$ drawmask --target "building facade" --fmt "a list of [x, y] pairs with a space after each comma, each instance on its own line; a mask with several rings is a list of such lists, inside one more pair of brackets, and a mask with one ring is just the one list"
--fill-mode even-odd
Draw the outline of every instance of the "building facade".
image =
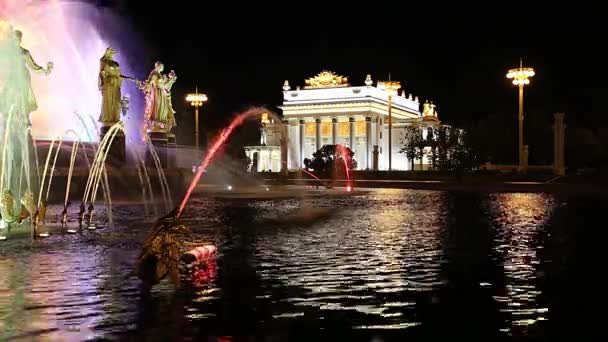
[[278, 122], [267, 113], [263, 113], [261, 119], [260, 140], [260, 144], [256, 146], [244, 146], [245, 152], [250, 161], [250, 172], [278, 172], [282, 170], [282, 159], [285, 159], [285, 153], [281, 154], [282, 144], [282, 136], [285, 130], [285, 126], [282, 122]]
[[[391, 144], [390, 153], [392, 157], [390, 162], [392, 170], [409, 170], [412, 166], [404, 154], [400, 153], [405, 126], [415, 125], [423, 129], [423, 135], [427, 134], [428, 127], [436, 127], [440, 124], [434, 104], [428, 102], [424, 103], [422, 112], [418, 96], [406, 95], [405, 91], [386, 87], [386, 82], [379, 82], [375, 85], [369, 74], [363, 86], [350, 86], [347, 78], [328, 71], [324, 71], [313, 77], [305, 80], [305, 86], [293, 89], [286, 80], [283, 89], [284, 98], [282, 108], [284, 122], [287, 126], [287, 165], [289, 169], [298, 169], [303, 167], [304, 158], [312, 158], [312, 154], [324, 145], [341, 144], [352, 149], [360, 170], [389, 170], [389, 144]], [[392, 118], [392, 127], [389, 142], [389, 111]], [[424, 165], [429, 162], [423, 157]]]

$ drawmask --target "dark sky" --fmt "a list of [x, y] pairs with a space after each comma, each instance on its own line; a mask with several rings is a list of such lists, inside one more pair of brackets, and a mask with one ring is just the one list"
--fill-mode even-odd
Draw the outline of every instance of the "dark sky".
[[518, 66], [520, 57], [538, 73], [526, 91], [526, 112], [530, 115], [546, 116], [548, 121], [554, 111], [566, 111], [568, 124], [595, 127], [597, 123], [608, 124], [608, 113], [602, 100], [606, 97], [608, 74], [608, 54], [606, 50], [608, 27], [599, 7], [584, 7], [568, 1], [566, 5], [523, 6], [524, 2], [510, 2], [511, 8], [497, 6], [493, 1], [487, 6], [432, 3], [421, 5], [405, 2], [352, 2], [332, 9], [309, 2], [284, 2], [256, 7], [233, 1], [222, 3], [174, 0], [162, 2], [162, 6], [143, 5], [144, 1], [101, 1], [128, 20], [148, 47], [149, 60], [162, 60], [168, 69], [175, 69], [179, 77], [173, 97], [182, 121], [188, 123], [192, 116], [189, 109], [180, 99], [197, 85], [211, 97], [203, 115], [209, 127], [222, 127], [233, 112], [250, 104], [280, 105], [282, 98], [281, 85], [286, 78], [293, 85], [303, 85], [304, 80], [325, 68], [350, 77], [351, 84], [362, 85], [366, 74], [370, 73], [374, 79], [386, 79], [390, 71], [391, 78], [402, 82], [406, 91], [435, 102], [441, 119], [456, 124], [484, 118], [491, 114], [516, 116], [517, 92], [505, 77], [507, 69]]

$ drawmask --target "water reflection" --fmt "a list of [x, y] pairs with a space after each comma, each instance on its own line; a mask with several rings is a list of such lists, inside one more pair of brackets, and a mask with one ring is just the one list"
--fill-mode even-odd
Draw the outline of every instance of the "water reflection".
[[276, 298], [277, 302], [291, 304], [276, 307], [283, 312], [275, 314], [275, 318], [286, 317], [285, 309], [289, 308], [289, 316], [295, 317], [303, 315], [312, 308], [321, 310], [320, 318], [333, 318], [335, 311], [343, 312], [354, 328], [400, 328], [418, 325], [414, 308], [416, 292], [431, 291], [441, 285], [439, 276], [441, 249], [437, 226], [444, 214], [442, 195], [438, 192], [421, 193], [390, 190], [383, 190], [366, 197], [358, 198], [323, 200], [323, 205], [331, 208], [337, 212], [330, 220], [316, 223], [314, 227], [291, 227], [271, 236], [259, 236], [257, 242], [257, 255], [261, 263], [258, 271], [263, 279], [272, 282], [276, 288], [286, 289], [292, 294], [286, 298]]
[[494, 218], [493, 223], [496, 230], [496, 251], [502, 263], [504, 271], [504, 286], [494, 298], [500, 305], [501, 311], [507, 314], [505, 324], [502, 330], [508, 333], [526, 333], [530, 327], [540, 321], [547, 320], [549, 308], [539, 300], [542, 292], [538, 287], [539, 278], [543, 276], [540, 267], [541, 261], [539, 255], [540, 250], [544, 247], [543, 241], [547, 233], [545, 223], [554, 209], [554, 201], [551, 196], [544, 194], [520, 193], [506, 193], [492, 196], [490, 200], [490, 210]]
[[[590, 201], [574, 207], [581, 199], [568, 199], [570, 209], [577, 212], [558, 224], [552, 211], [564, 213], [566, 207], [557, 209], [553, 196], [538, 194], [488, 194], [401, 190], [378, 190], [359, 196], [271, 200], [266, 201], [194, 199], [185, 219], [200, 240], [214, 242], [218, 247], [218, 261], [190, 287], [174, 292], [169, 282], [163, 283], [149, 295], [143, 295], [136, 280], [127, 278], [148, 225], [136, 218], [144, 213], [142, 208], [116, 210], [117, 228], [108, 228], [78, 236], [55, 236], [33, 243], [27, 239], [10, 240], [0, 246], [0, 340], [16, 337], [26, 340], [70, 341], [94, 337], [123, 340], [204, 340], [201, 336], [230, 332], [248, 335], [256, 331], [315, 331], [326, 328], [405, 329], [410, 334], [452, 336], [473, 331], [487, 340], [493, 340], [501, 330], [513, 335], [544, 335], [543, 320], [554, 320], [555, 311], [562, 311], [562, 322], [569, 318], [561, 302], [578, 302], [577, 281], [555, 262], [550, 275], [560, 283], [570, 282], [566, 290], [553, 288], [553, 299], [547, 296], [546, 265], [545, 237], [550, 236], [553, 256], [572, 256], [578, 235], [565, 235], [577, 221], [576, 214], [595, 218], [601, 211]], [[571, 273], [581, 260], [571, 257], [567, 268]]]

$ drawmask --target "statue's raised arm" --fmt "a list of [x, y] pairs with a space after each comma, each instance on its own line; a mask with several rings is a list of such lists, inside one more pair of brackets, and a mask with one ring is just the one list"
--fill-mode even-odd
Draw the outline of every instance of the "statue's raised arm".
[[[30, 51], [22, 47], [21, 48], [23, 57], [28, 68], [37, 73], [49, 75], [51, 73], [54, 66], [52, 62], [48, 62], [46, 69], [36, 63], [31, 54]], [[15, 30], [15, 36], [20, 46], [21, 44], [23, 35], [21, 31]]]
[[31, 70], [37, 73], [48, 75], [51, 73], [54, 66], [52, 62], [48, 62], [47, 64], [47, 68], [46, 69], [36, 63], [31, 54], [29, 51], [24, 49], [23, 53], [26, 64]]

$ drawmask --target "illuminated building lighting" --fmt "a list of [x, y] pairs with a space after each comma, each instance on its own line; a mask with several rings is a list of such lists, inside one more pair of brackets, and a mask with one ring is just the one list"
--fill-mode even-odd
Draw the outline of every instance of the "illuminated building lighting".
[[229, 185], [225, 188], [229, 191], [231, 191], [233, 189], [232, 185]]

